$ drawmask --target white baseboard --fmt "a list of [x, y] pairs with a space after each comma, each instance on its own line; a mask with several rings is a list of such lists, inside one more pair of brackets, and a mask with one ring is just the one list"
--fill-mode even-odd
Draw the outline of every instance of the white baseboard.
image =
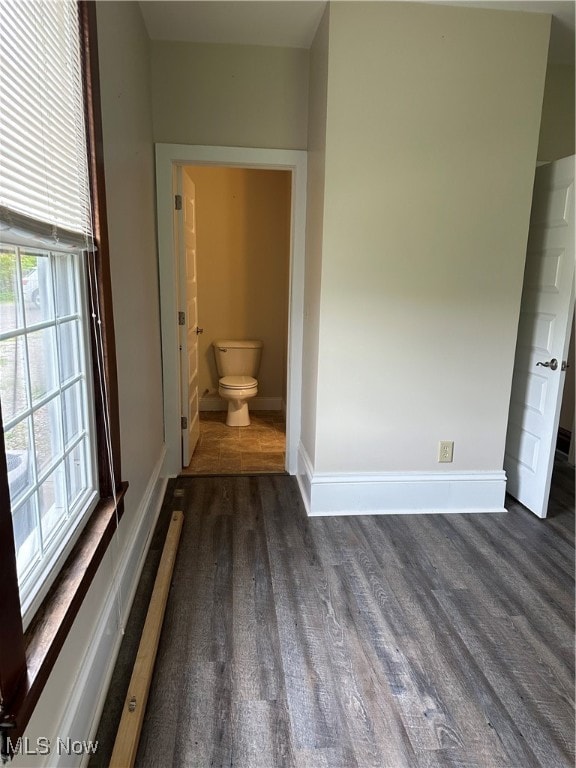
[[[60, 722], [58, 733], [77, 741], [94, 740], [122, 639], [122, 631], [118, 624], [117, 607], [119, 603], [123, 607], [122, 626], [127, 621], [151, 539], [160, 512], [168, 479], [160, 476], [167, 448], [163, 446], [162, 451], [140, 504], [135, 518], [139, 521], [132, 537], [125, 545], [119, 564], [117, 577], [113, 580], [98, 621], [92, 640], [85, 653], [72, 691]], [[57, 754], [51, 753], [45, 768], [76, 768], [87, 764], [90, 755]], [[118, 591], [122, 598], [118, 602]]]
[[312, 479], [314, 474], [311, 459], [301, 442], [298, 447], [297, 462], [297, 469], [296, 476], [304, 506], [308, 516], [312, 515], [311, 507], [312, 485]]
[[357, 473], [343, 474], [315, 473], [304, 447], [300, 444], [297, 479], [308, 516], [450, 513], [503, 512], [506, 487], [506, 476], [504, 471], [484, 472], [431, 472]]
[[[263, 411], [282, 411], [285, 407], [282, 397], [260, 397], [256, 396], [248, 401], [249, 410], [254, 411]], [[199, 411], [226, 411], [228, 407], [227, 401], [217, 396], [205, 396], [200, 399], [199, 406]]]

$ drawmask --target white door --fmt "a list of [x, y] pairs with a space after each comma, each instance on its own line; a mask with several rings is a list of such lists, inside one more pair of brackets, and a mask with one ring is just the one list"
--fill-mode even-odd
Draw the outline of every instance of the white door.
[[504, 466], [508, 477], [508, 492], [540, 517], [546, 517], [565, 374], [563, 370], [567, 356], [574, 302], [575, 241], [574, 236], [574, 156], [538, 168], [536, 172], [514, 371]]
[[181, 391], [182, 437], [182, 464], [185, 468], [189, 464], [199, 437], [198, 378], [198, 334], [203, 331], [198, 328], [196, 254], [195, 186], [183, 167], [178, 169], [181, 202], [181, 210], [177, 212], [177, 237], [179, 257], [179, 328]]

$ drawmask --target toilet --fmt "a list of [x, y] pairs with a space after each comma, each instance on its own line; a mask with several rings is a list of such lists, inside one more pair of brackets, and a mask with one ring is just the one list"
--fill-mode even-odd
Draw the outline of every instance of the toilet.
[[228, 410], [226, 422], [227, 426], [248, 426], [250, 422], [248, 406], [248, 401], [258, 393], [258, 382], [256, 378], [259, 368], [263, 344], [260, 340], [215, 340], [213, 344], [215, 359], [219, 377], [219, 395], [228, 402]]

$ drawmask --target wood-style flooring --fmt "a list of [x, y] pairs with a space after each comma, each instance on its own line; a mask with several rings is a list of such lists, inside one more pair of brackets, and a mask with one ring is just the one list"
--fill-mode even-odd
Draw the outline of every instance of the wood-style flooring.
[[189, 475], [222, 474], [247, 474], [285, 471], [285, 417], [282, 411], [255, 411], [250, 413], [251, 425], [244, 427], [230, 427], [226, 425], [226, 411], [201, 411], [200, 416], [200, 437], [189, 466], [182, 470], [182, 474]]
[[181, 478], [170, 485], [165, 509], [185, 511], [185, 521], [136, 764], [144, 768], [289, 768], [572, 768], [574, 764], [574, 474], [567, 466], [560, 467], [548, 520], [540, 520], [511, 500], [508, 513], [322, 518], [306, 518], [294, 478], [283, 475]]

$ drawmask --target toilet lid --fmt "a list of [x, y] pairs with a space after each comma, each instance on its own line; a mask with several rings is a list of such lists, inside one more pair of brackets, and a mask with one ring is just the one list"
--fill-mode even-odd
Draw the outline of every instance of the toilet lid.
[[229, 376], [225, 376], [219, 380], [219, 385], [232, 389], [243, 389], [256, 387], [258, 382], [255, 378], [245, 375], [233, 375]]

